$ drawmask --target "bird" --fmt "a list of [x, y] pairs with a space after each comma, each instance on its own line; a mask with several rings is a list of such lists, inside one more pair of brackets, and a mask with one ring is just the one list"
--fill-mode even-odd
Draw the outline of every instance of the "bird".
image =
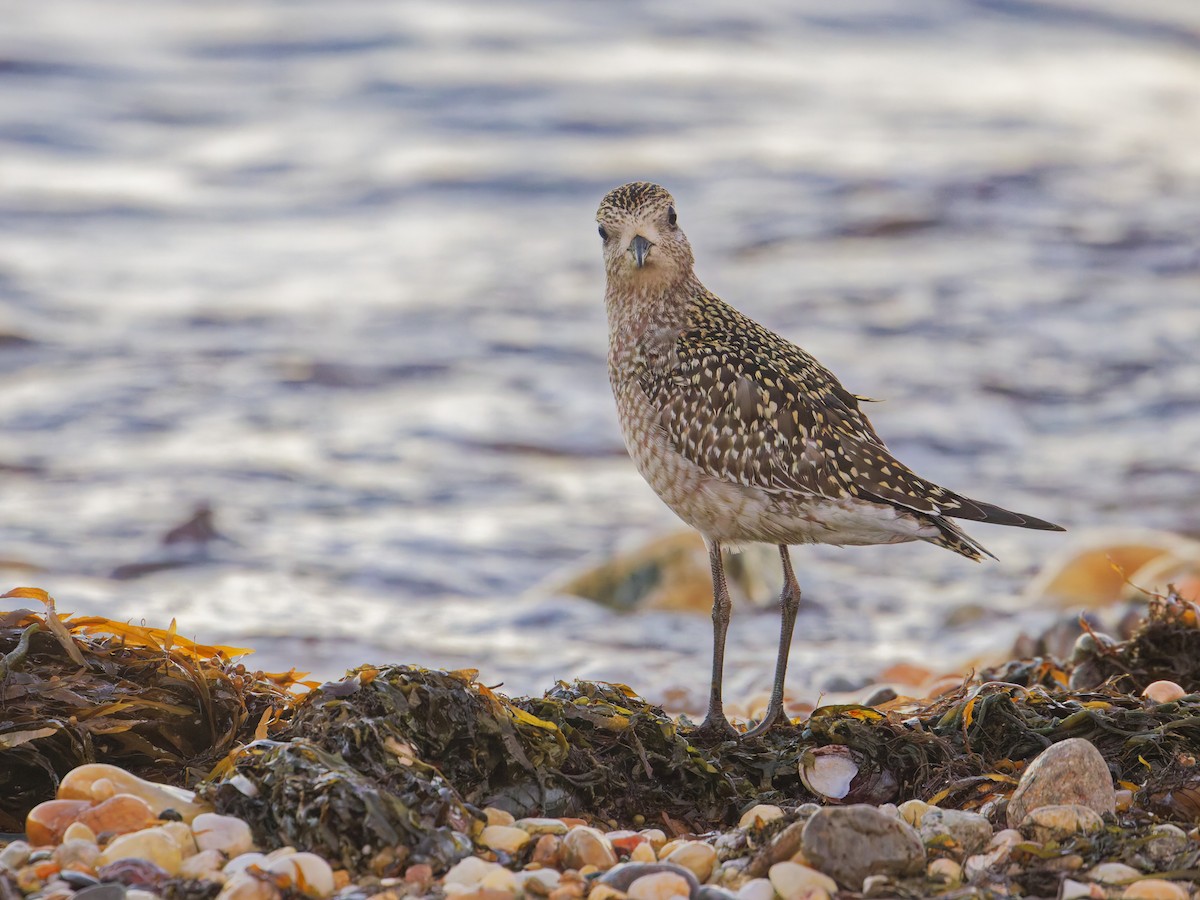
[[[605, 303], [609, 334], [608, 369], [624, 443], [639, 473], [671, 510], [706, 540], [713, 584], [713, 657], [708, 709], [695, 737], [714, 740], [749, 739], [763, 734], [781, 721], [788, 656], [801, 596], [788, 548], [802, 544], [867, 545], [927, 541], [976, 561], [992, 555], [953, 520], [964, 520], [1058, 532], [1062, 526], [969, 498], [922, 478], [893, 457], [860, 407], [868, 398], [852, 394], [812, 355], [743, 314], [706, 288], [694, 272], [694, 254], [679, 222], [674, 197], [661, 185], [638, 181], [615, 188], [603, 198], [596, 215], [606, 275]], [[782, 621], [771, 694], [763, 719], [743, 733], [732, 728], [724, 712], [722, 694], [725, 642], [732, 610], [722, 556], [723, 548], [763, 542], [778, 546], [784, 581], [780, 599]]]

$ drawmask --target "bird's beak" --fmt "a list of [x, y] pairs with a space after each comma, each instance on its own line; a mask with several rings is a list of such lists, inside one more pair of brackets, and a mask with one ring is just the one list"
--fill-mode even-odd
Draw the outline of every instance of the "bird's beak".
[[653, 244], [643, 236], [636, 235], [629, 246], [629, 252], [633, 253], [637, 268], [642, 268]]

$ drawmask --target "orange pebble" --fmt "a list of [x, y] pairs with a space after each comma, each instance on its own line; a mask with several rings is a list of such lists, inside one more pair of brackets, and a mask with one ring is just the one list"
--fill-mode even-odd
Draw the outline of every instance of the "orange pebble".
[[30, 844], [37, 846], [57, 845], [61, 842], [63, 834], [82, 812], [90, 807], [90, 802], [85, 800], [50, 800], [36, 805], [28, 814], [26, 820], [26, 833]]
[[58, 863], [52, 860], [44, 860], [34, 864], [33, 871], [36, 877], [44, 881], [59, 873], [60, 867]]
[[79, 814], [77, 821], [89, 827], [97, 836], [105, 833], [114, 834], [123, 834], [144, 829], [157, 824], [158, 818], [148, 804], [140, 798], [131, 794], [116, 794], [95, 806], [85, 810]]

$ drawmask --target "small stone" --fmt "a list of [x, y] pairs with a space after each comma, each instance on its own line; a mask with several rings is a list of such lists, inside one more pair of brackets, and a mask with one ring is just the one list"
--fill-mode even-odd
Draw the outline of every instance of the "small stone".
[[64, 868], [59, 873], [58, 878], [72, 888], [77, 890], [100, 883], [94, 875], [82, 871]]
[[191, 823], [191, 830], [197, 847], [200, 851], [209, 850], [217, 850], [232, 858], [256, 850], [249, 825], [240, 818], [212, 813], [202, 813], [195, 816]]
[[689, 898], [691, 894], [691, 888], [688, 882], [678, 874], [671, 872], [656, 872], [638, 877], [630, 886], [626, 894], [632, 900], [671, 900], [671, 898]]
[[1187, 695], [1187, 691], [1176, 682], [1165, 680], [1159, 680], [1147, 685], [1142, 692], [1143, 696], [1157, 704], [1163, 704], [1178, 700]]
[[1060, 841], [1074, 834], [1095, 832], [1103, 829], [1103, 821], [1098, 813], [1090, 807], [1079, 805], [1047, 805], [1035, 809], [1028, 813], [1021, 822], [1021, 831], [1033, 840], [1043, 844], [1049, 841]]
[[872, 898], [894, 898], [897, 893], [894, 880], [889, 876], [882, 874], [868, 875], [864, 880], [862, 888], [863, 897]]
[[664, 857], [668, 855], [680, 846], [687, 842], [680, 838], [675, 838], [662, 845], [657, 851], [660, 857]]
[[569, 830], [567, 824], [560, 819], [554, 818], [524, 818], [514, 821], [514, 826], [523, 830], [530, 834], [535, 836], [544, 834], [561, 835], [567, 834]]
[[1119, 885], [1129, 883], [1141, 877], [1141, 873], [1132, 867], [1118, 862], [1105, 862], [1096, 865], [1087, 871], [1086, 876], [1089, 880], [1110, 885]]
[[225, 861], [223, 854], [217, 850], [203, 850], [184, 859], [180, 868], [180, 877], [191, 880], [197, 880], [223, 882], [225, 877], [222, 871]]
[[93, 884], [74, 893], [74, 898], [85, 900], [125, 900], [128, 892], [124, 885], [117, 883]]
[[1084, 883], [1070, 879], [1064, 879], [1060, 887], [1059, 900], [1104, 900], [1105, 894], [1104, 890], [1097, 885]]
[[983, 849], [992, 837], [992, 826], [985, 817], [976, 813], [950, 809], [929, 807], [920, 820], [918, 831], [922, 840], [927, 843], [940, 835], [947, 835], [962, 848], [964, 854], [975, 854]]
[[171, 875], [178, 874], [182, 861], [182, 854], [175, 839], [159, 828], [151, 828], [127, 834], [120, 835], [108, 843], [98, 860], [98, 864], [102, 866], [120, 859], [138, 859], [152, 862]]
[[898, 810], [902, 819], [915, 828], [919, 827], [922, 819], [926, 812], [931, 809], [930, 805], [918, 799], [911, 799], [899, 805]]
[[77, 799], [92, 802], [101, 802], [119, 793], [131, 794], [144, 800], [157, 816], [167, 809], [175, 810], [184, 822], [190, 822], [197, 814], [211, 810], [207, 804], [197, 801], [193, 792], [184, 789], [143, 780], [116, 766], [98, 763], [89, 763], [75, 768], [66, 774], [60, 782], [57, 795], [61, 799]]
[[745, 812], [739, 820], [738, 827], [744, 829], [759, 826], [783, 817], [784, 813], [780, 807], [768, 804], [757, 804]]
[[905, 822], [881, 812], [873, 806], [858, 804], [844, 807], [827, 807], [819, 810], [804, 824], [801, 849], [813, 866], [831, 877], [849, 890], [858, 890], [867, 874], [905, 875], [923, 871], [925, 866], [925, 848], [917, 832]]
[[683, 896], [689, 896], [699, 891], [700, 886], [694, 875], [687, 869], [675, 864], [663, 862], [648, 864], [626, 862], [613, 867], [600, 877], [599, 882], [619, 890], [628, 892], [635, 881], [650, 875], [666, 873], [682, 879], [688, 886], [688, 891]]
[[217, 900], [280, 900], [282, 895], [280, 890], [272, 881], [254, 877], [243, 870], [235, 874], [226, 881], [217, 896]]
[[84, 810], [78, 816], [76, 821], [88, 827], [95, 834], [124, 834], [149, 828], [157, 824], [158, 818], [154, 810], [140, 797], [130, 794], [116, 794], [97, 805]]
[[624, 892], [603, 883], [598, 882], [592, 886], [587, 895], [587, 900], [625, 900], [628, 895]]
[[1122, 900], [1188, 900], [1189, 892], [1181, 885], [1164, 879], [1146, 878], [1128, 885], [1121, 895]]
[[617, 864], [616, 854], [604, 835], [596, 829], [589, 826], [579, 826], [572, 829], [562, 838], [561, 859], [564, 867], [578, 869], [586, 865], [594, 865], [601, 871], [609, 869]]
[[118, 882], [128, 887], [158, 891], [168, 882], [171, 876], [166, 871], [149, 860], [137, 858], [119, 859], [98, 868], [96, 872], [97, 878], [103, 882]]
[[135, 888], [126, 890], [126, 900], [161, 900], [160, 895], [150, 891]]
[[488, 807], [483, 810], [485, 816], [487, 825], [510, 826], [514, 824], [515, 818], [512, 814], [505, 810], [495, 807]]
[[1132, 790], [1128, 789], [1117, 789], [1115, 792], [1115, 808], [1116, 812], [1126, 812], [1132, 808], [1134, 795]]
[[661, 829], [653, 828], [642, 829], [639, 833], [645, 837], [655, 851], [659, 852], [666, 843], [667, 839], [666, 834]]
[[297, 852], [267, 863], [266, 871], [290, 879], [292, 888], [308, 896], [323, 899], [331, 896], [336, 888], [332, 869], [328, 862], [316, 854], [308, 852]]
[[62, 837], [64, 843], [73, 840], [80, 840], [94, 844], [98, 844], [97, 835], [87, 826], [80, 822], [76, 821], [67, 827]]
[[634, 847], [629, 856], [630, 861], [640, 863], [651, 863], [657, 861], [657, 857], [651, 845], [647, 842], [643, 842]]
[[194, 838], [191, 827], [187, 824], [180, 821], [169, 821], [157, 827], [175, 840], [180, 849], [182, 856], [186, 858], [197, 853], [199, 849]]
[[479, 887], [484, 890], [492, 890], [515, 894], [517, 890], [517, 881], [514, 873], [504, 867], [499, 867], [487, 873], [479, 883]]
[[531, 841], [530, 833], [518, 827], [499, 825], [488, 825], [483, 829], [478, 838], [478, 842], [490, 849], [511, 855], [518, 852]]
[[538, 870], [526, 870], [515, 873], [518, 885], [521, 889], [526, 891], [530, 890], [530, 882], [536, 882], [542, 889], [545, 894], [559, 885], [561, 878], [560, 873], [552, 869], [540, 869]]
[[531, 856], [531, 862], [550, 868], [554, 868], [558, 865], [560, 856], [562, 839], [556, 835], [544, 834], [538, 838]]
[[1115, 792], [1111, 774], [1100, 752], [1084, 738], [1071, 738], [1049, 746], [1027, 767], [1010, 799], [1007, 810], [1008, 827], [1018, 827], [1031, 811], [1047, 806], [1076, 805], [1087, 806], [1100, 815], [1112, 815], [1115, 811]]
[[256, 865], [262, 868], [266, 866], [266, 856], [259, 852], [241, 853], [225, 864], [222, 870], [226, 876], [231, 876], [244, 870], [251, 865]]
[[53, 846], [60, 843], [67, 828], [76, 821], [81, 813], [90, 808], [90, 801], [76, 799], [56, 799], [37, 804], [29, 812], [26, 817], [25, 831], [30, 843], [35, 846]]
[[1186, 833], [1180, 828], [1171, 824], [1160, 824], [1153, 827], [1141, 849], [1141, 854], [1154, 865], [1161, 867], [1182, 853], [1190, 848], [1190, 841]]
[[58, 864], [61, 869], [81, 869], [87, 871], [95, 871], [101, 851], [95, 843], [84, 840], [73, 839], [64, 841], [55, 849], [52, 859]]
[[27, 842], [22, 840], [14, 840], [0, 851], [0, 866], [11, 871], [15, 871], [27, 863], [33, 847]]
[[700, 883], [706, 882], [712, 874], [717, 858], [716, 850], [711, 846], [705, 843], [697, 841], [689, 841], [678, 847], [669, 854], [662, 857], [663, 861], [680, 865], [692, 872]]
[[930, 879], [954, 886], [961, 884], [963, 871], [962, 866], [954, 860], [946, 858], [939, 858], [930, 862], [927, 868], [927, 875]]
[[498, 863], [486, 861], [472, 855], [457, 862], [446, 874], [443, 880], [448, 884], [460, 884], [472, 887], [479, 884], [485, 876], [493, 870], [501, 867]]
[[778, 894], [784, 900], [799, 898], [819, 897], [822, 890], [827, 896], [831, 896], [837, 892], [838, 887], [834, 879], [811, 867], [788, 861], [777, 863], [770, 868], [769, 877], [770, 883]]
[[267, 864], [277, 859], [295, 854], [297, 851], [295, 847], [285, 845], [277, 848], [267, 853], [265, 857]]
[[768, 878], [755, 878], [747, 881], [737, 890], [737, 900], [774, 900], [776, 895], [774, 886]]

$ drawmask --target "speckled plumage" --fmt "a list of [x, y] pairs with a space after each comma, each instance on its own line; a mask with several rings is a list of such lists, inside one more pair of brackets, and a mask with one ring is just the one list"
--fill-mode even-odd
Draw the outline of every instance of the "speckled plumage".
[[[722, 543], [763, 542], [778, 544], [789, 577], [788, 545], [808, 543], [859, 545], [926, 540], [976, 560], [988, 552], [950, 520], [961, 519], [1058, 531], [1056, 525], [966, 498], [918, 476], [891, 455], [852, 395], [814, 357], [740, 313], [706, 289], [694, 274], [692, 250], [678, 224], [672, 196], [659, 185], [636, 181], [609, 192], [596, 213], [604, 248], [607, 283], [605, 299], [610, 331], [609, 371], [625, 442], [640, 473], [670, 508], [707, 538], [713, 560], [715, 594], [714, 621], [721, 617], [723, 582], [720, 549]], [[720, 670], [724, 631], [718, 621], [713, 694], [707, 726], [728, 728], [720, 709]], [[787, 644], [781, 638], [781, 652], [771, 715], [779, 715]], [[790, 642], [787, 606], [794, 617], [800, 591], [791, 577], [794, 600], [785, 599], [785, 628]]]

